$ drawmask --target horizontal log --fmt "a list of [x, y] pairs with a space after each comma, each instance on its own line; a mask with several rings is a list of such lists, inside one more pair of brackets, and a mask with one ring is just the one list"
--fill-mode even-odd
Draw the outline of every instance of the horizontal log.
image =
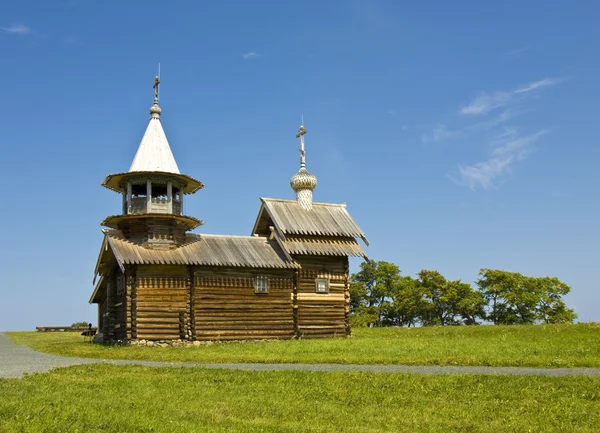
[[332, 301], [344, 301], [344, 297], [343, 294], [310, 294], [298, 293], [297, 297], [298, 301], [306, 301], [321, 300], [329, 302]]
[[137, 337], [135, 337], [139, 340], [141, 339], [153, 341], [158, 340], [179, 340], [181, 335], [177, 334], [178, 335], [172, 334], [154, 334], [146, 333], [146, 334], [137, 332]]
[[196, 316], [196, 323], [246, 323], [250, 325], [257, 323], [293, 323], [293, 318], [291, 314], [290, 314], [286, 316], [275, 316], [260, 318], [262, 317], [250, 317], [241, 315], [236, 317], [216, 317]]
[[170, 312], [162, 311], [139, 311], [139, 309], [136, 313], [136, 316], [138, 319], [143, 318], [169, 318], [178, 317], [179, 315], [180, 310]]
[[[218, 340], [221, 341], [251, 340], [287, 340], [295, 338], [295, 333], [291, 332], [287, 334], [277, 335], [266, 334], [244, 335], [220, 336]], [[196, 341], [213, 341], [216, 339], [212, 336], [196, 336]]]
[[175, 309], [176, 308], [181, 308], [185, 309], [187, 303], [183, 302], [177, 303], [176, 305], [170, 304], [166, 301], [160, 302], [138, 301], [136, 303], [138, 309], [140, 308], [149, 307], [157, 309], [157, 310], [165, 308]]
[[289, 302], [292, 294], [288, 293], [277, 294], [273, 293], [263, 294], [255, 294], [253, 291], [252, 293], [233, 295], [198, 294], [195, 295], [195, 300], [205, 302], [241, 302], [256, 301], [269, 302], [280, 301]]
[[202, 332], [213, 331], [218, 333], [230, 331], [248, 332], [255, 331], [267, 332], [282, 331], [288, 331], [292, 332], [294, 329], [293, 324], [281, 325], [261, 325], [247, 326], [241, 325], [237, 326], [229, 325], [226, 326], [221, 324], [214, 326], [204, 325], [197, 325], [196, 332]]
[[255, 309], [274, 310], [279, 308], [283, 309], [288, 308], [292, 308], [292, 304], [291, 300], [286, 302], [274, 302], [272, 305], [267, 302], [251, 302], [253, 303], [245, 302], [229, 302], [225, 304], [216, 302], [204, 302], [200, 305], [196, 304], [196, 308], [201, 308], [223, 310]]
[[140, 324], [148, 324], [148, 325], [152, 324], [167, 323], [174, 324], [178, 324], [179, 322], [179, 317], [175, 316], [172, 316], [167, 318], [161, 317], [137, 317], [135, 322], [139, 325]]
[[167, 303], [183, 304], [187, 303], [187, 297], [179, 296], [160, 296], [162, 297], [154, 296], [140, 296], [137, 298], [137, 302], [146, 303], [158, 303], [156, 304]]
[[201, 314], [197, 314], [197, 319], [202, 317], [219, 318], [223, 320], [229, 320], [232, 318], [243, 316], [249, 318], [262, 318], [291, 316], [294, 312], [289, 308], [273, 310], [258, 311], [254, 310], [248, 310], [244, 312], [236, 311], [206, 310], [197, 307], [196, 311], [197, 313], [201, 312]]
[[179, 322], [175, 323], [159, 323], [139, 322], [140, 321], [136, 322], [138, 329], [164, 329], [177, 330], [178, 333], [179, 331]]
[[226, 331], [210, 330], [205, 331], [197, 330], [197, 336], [213, 336], [222, 335], [224, 336], [241, 335], [288, 335], [292, 331], [286, 330], [275, 330], [267, 332], [263, 331], [241, 330], [230, 330]]

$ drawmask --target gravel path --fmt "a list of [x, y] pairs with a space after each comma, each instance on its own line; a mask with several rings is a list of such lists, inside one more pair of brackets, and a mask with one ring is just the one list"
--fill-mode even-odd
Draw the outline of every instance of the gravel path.
[[200, 363], [178, 363], [126, 360], [109, 360], [78, 358], [70, 358], [46, 354], [34, 351], [28, 347], [15, 345], [5, 334], [0, 333], [0, 377], [7, 378], [21, 378], [24, 373], [47, 372], [53, 368], [84, 364], [99, 363], [118, 365], [137, 365], [158, 367], [196, 368], [219, 369], [231, 369], [261, 371], [283, 371], [293, 370], [316, 371], [361, 371], [390, 373], [394, 372], [405, 373], [432, 374], [481, 374], [504, 375], [568, 376], [583, 375], [600, 377], [600, 368], [550, 368], [463, 366], [426, 366], [380, 365], [336, 364], [273, 364], [239, 363], [206, 364]]

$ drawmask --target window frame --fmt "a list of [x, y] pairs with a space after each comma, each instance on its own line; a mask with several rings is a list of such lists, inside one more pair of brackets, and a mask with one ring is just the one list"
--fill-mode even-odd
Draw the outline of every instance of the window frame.
[[[329, 294], [330, 286], [330, 279], [325, 277], [319, 277], [315, 278], [315, 292], [318, 294]], [[321, 280], [325, 281], [325, 291], [323, 291], [319, 290], [319, 281]]]
[[[268, 294], [269, 292], [269, 280], [268, 276], [264, 276], [260, 275], [262, 276], [258, 276], [255, 278], [255, 282], [254, 293], [257, 294]], [[260, 287], [260, 282], [264, 282], [264, 288]]]

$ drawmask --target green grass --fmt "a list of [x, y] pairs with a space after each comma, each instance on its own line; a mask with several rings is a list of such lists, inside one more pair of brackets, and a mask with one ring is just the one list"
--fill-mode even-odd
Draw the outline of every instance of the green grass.
[[47, 374], [34, 374], [21, 379], [0, 379], [0, 432], [7, 432], [357, 432], [598, 432], [600, 428], [600, 378], [584, 377], [559, 377], [448, 375], [433, 376], [377, 373], [332, 373], [293, 371], [277, 372], [258, 372], [103, 365], [85, 365], [55, 370]]
[[84, 343], [82, 337], [73, 333], [47, 333], [31, 332], [9, 333], [15, 342], [26, 345], [43, 352], [67, 356], [115, 359], [150, 360], [154, 361], [218, 363], [228, 362], [291, 363], [345, 363], [368, 364], [445, 365], [567, 367], [600, 367], [600, 324], [589, 323], [572, 325], [504, 326], [492, 326], [356, 329], [352, 338], [225, 343], [219, 343], [197, 347], [179, 348], [117, 347]]

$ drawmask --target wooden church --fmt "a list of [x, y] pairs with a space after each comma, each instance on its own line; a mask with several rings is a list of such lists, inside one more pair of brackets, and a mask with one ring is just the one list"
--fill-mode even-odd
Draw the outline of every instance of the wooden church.
[[94, 289], [89, 302], [98, 305], [98, 326], [104, 342], [151, 340], [237, 340], [329, 337], [349, 335], [349, 256], [366, 257], [358, 238], [368, 245], [365, 235], [342, 204], [312, 202], [312, 195], [318, 180], [305, 168], [304, 129], [301, 125], [296, 137], [300, 139], [300, 168], [290, 181], [297, 200], [263, 198], [250, 236], [230, 236], [189, 233], [204, 222], [184, 214], [184, 197], [195, 193], [204, 187], [201, 181], [180, 173], [162, 126], [158, 95], [158, 76], [154, 85], [154, 103], [150, 109], [150, 121], [128, 172], [107, 175], [101, 185], [122, 195], [122, 211], [101, 221], [104, 237], [95, 269]]

